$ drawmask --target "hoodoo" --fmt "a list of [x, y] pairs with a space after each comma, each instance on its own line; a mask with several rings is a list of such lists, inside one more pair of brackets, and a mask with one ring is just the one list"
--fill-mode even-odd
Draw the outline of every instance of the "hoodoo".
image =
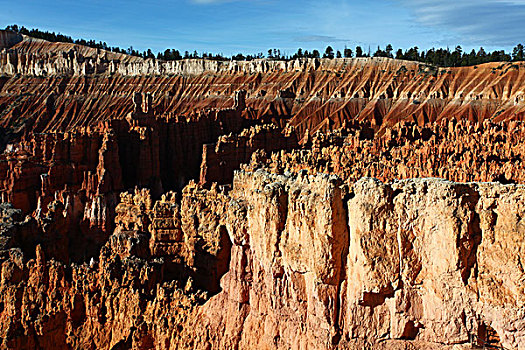
[[283, 60], [226, 61], [202, 59], [165, 60], [132, 56], [71, 43], [50, 42], [9, 31], [0, 31], [0, 347], [12, 349], [469, 349], [479, 347], [525, 349], [525, 169], [525, 65], [519, 61], [450, 68], [391, 58], [302, 58]]

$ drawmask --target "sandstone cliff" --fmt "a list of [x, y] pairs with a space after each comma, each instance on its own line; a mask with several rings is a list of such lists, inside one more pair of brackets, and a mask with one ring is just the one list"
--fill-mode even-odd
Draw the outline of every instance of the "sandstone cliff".
[[196, 60], [169, 61], [149, 60], [97, 50], [72, 44], [52, 43], [26, 38], [21, 42], [0, 53], [0, 103], [1, 127], [12, 132], [21, 132], [26, 129], [39, 132], [57, 130], [66, 131], [79, 126], [95, 125], [100, 121], [124, 118], [133, 108], [131, 98], [135, 92], [150, 92], [153, 97], [152, 106], [158, 113], [191, 116], [207, 109], [232, 107], [236, 90], [247, 91], [246, 105], [252, 118], [272, 120], [284, 127], [286, 118], [303, 135], [306, 131], [333, 130], [354, 119], [371, 122], [376, 129], [389, 127], [403, 120], [416, 122], [420, 125], [444, 119], [466, 119], [476, 122], [492, 118], [496, 121], [522, 119], [524, 106], [523, 67], [521, 63], [490, 63], [474, 67], [438, 68], [414, 62], [381, 58], [337, 59], [302, 59], [287, 61], [256, 60], [247, 62]]
[[[146, 193], [137, 192], [133, 198], [125, 196], [119, 210], [119, 227], [96, 259], [87, 264], [66, 266], [54, 261], [38, 245], [33, 259], [14, 246], [3, 254], [1, 286], [3, 347], [76, 348], [111, 348], [119, 345], [134, 348], [346, 348], [365, 347], [381, 349], [404, 348], [408, 341], [413, 348], [468, 348], [471, 344], [485, 340], [511, 348], [525, 347], [523, 272], [520, 257], [525, 247], [522, 221], [525, 190], [523, 186], [491, 183], [455, 183], [437, 179], [404, 180], [387, 184], [368, 178], [357, 181], [346, 196], [342, 195], [339, 179], [334, 176], [275, 175], [259, 171], [253, 173], [237, 172], [230, 194], [187, 187], [180, 205], [170, 195], [153, 204]], [[180, 242], [180, 248], [168, 252], [157, 249], [160, 242]], [[215, 289], [212, 283], [220, 278], [220, 289]]]
[[355, 59], [230, 62], [199, 60], [170, 61], [147, 60], [65, 43], [51, 43], [0, 31], [0, 202], [0, 347], [23, 349], [255, 349], [467, 349], [477, 346], [502, 346], [508, 349], [525, 349], [525, 274], [520, 256], [524, 253], [524, 188], [525, 126], [523, 120], [523, 65], [510, 63], [441, 69], [413, 62], [385, 59]]

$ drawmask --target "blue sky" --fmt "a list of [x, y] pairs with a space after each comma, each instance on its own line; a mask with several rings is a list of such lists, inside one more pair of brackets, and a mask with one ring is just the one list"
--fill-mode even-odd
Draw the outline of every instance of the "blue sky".
[[373, 49], [390, 43], [396, 48], [406, 48], [416, 45], [422, 48], [454, 46], [459, 43], [466, 49], [483, 47], [489, 50], [503, 48], [509, 50], [518, 42], [525, 42], [525, 0], [480, 0], [474, 1], [452, 0], [389, 0], [365, 1], [343, 0], [322, 1], [302, 0], [196, 0], [155, 1], [59, 0], [38, 1], [18, 0], [0, 0], [0, 27], [16, 23], [27, 27], [60, 32], [76, 38], [94, 39], [104, 41], [110, 45], [125, 48], [131, 46], [141, 51], [151, 47], [156, 52], [171, 48], [212, 52], [225, 54], [266, 52], [270, 48], [280, 48], [282, 52], [290, 54], [301, 48], [310, 50], [315, 48], [322, 50], [328, 45], [341, 50], [346, 46], [353, 48], [357, 45]]

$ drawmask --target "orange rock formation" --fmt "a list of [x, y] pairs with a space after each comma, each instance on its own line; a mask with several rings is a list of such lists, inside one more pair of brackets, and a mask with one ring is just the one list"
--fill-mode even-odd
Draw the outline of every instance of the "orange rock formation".
[[229, 62], [201, 60], [170, 61], [146, 60], [65, 43], [52, 43], [0, 31], [0, 189], [0, 339], [2, 348], [40, 349], [354, 349], [468, 349], [475, 345], [525, 349], [525, 275], [520, 256], [525, 254], [524, 203], [525, 112], [523, 75], [525, 66], [508, 62], [461, 68], [437, 68], [413, 62], [385, 59], [355, 59]]

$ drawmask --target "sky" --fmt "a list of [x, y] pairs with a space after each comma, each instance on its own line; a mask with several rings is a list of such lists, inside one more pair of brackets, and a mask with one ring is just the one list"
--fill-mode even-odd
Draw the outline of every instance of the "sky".
[[14, 23], [30, 28], [59, 32], [76, 38], [93, 39], [106, 42], [109, 46], [130, 47], [142, 51], [150, 48], [155, 52], [173, 48], [183, 51], [211, 52], [232, 55], [240, 52], [247, 54], [266, 53], [269, 48], [277, 48], [286, 54], [293, 54], [298, 48], [323, 50], [329, 45], [342, 52], [345, 46], [353, 49], [358, 45], [363, 47], [366, 52], [370, 46], [373, 53], [378, 46], [383, 47], [390, 43], [396, 49], [417, 46], [421, 49], [436, 47], [454, 47], [459, 44], [466, 50], [483, 46], [486, 50], [503, 49], [509, 51], [519, 42], [525, 43], [525, 0], [478, 0], [474, 1], [456, 0], [327, 0], [323, 1], [301, 0], [126, 0], [36, 0], [0, 0], [0, 28]]

